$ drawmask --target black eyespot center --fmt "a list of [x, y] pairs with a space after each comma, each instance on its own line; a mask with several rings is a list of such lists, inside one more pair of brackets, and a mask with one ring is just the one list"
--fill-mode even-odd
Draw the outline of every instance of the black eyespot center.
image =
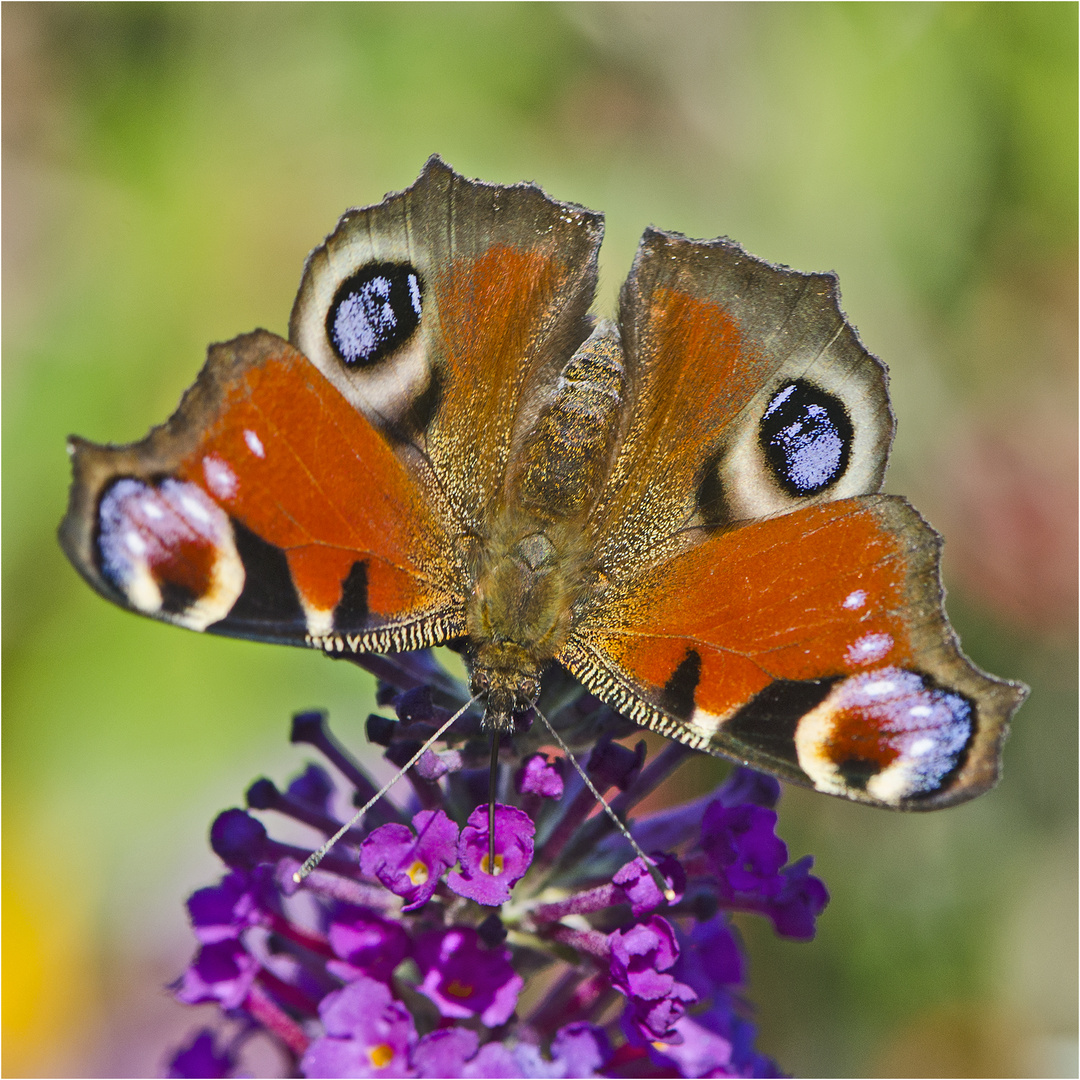
[[424, 285], [418, 271], [408, 263], [381, 262], [368, 264], [349, 277], [339, 286], [326, 317], [327, 338], [338, 357], [347, 367], [363, 367], [377, 363], [398, 348], [416, 331], [422, 316]]
[[785, 384], [772, 397], [760, 423], [759, 443], [777, 482], [788, 495], [803, 497], [818, 494], [837, 482], [847, 471], [854, 431], [848, 413], [841, 399], [800, 378]]

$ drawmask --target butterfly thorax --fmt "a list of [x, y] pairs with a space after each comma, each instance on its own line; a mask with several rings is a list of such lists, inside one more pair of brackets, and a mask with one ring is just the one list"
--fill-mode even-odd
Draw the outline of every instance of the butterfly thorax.
[[523, 535], [503, 534], [480, 550], [472, 593], [467, 609], [467, 624], [471, 647], [470, 664], [474, 692], [486, 696], [486, 725], [501, 731], [512, 731], [512, 715], [534, 703], [539, 690], [539, 678], [572, 630], [575, 610], [589, 580], [581, 564], [583, 545], [567, 534], [566, 528], [550, 527], [546, 529], [527, 527]]
[[512, 713], [532, 705], [538, 692], [540, 675], [565, 642], [572, 629], [576, 610], [595, 579], [589, 517], [595, 506], [618, 438], [624, 378], [617, 332], [603, 324], [570, 358], [514, 454], [507, 474], [506, 497], [488, 533], [479, 546], [471, 574], [474, 585], [467, 613], [474, 691], [487, 695], [486, 723], [498, 730], [512, 730]]

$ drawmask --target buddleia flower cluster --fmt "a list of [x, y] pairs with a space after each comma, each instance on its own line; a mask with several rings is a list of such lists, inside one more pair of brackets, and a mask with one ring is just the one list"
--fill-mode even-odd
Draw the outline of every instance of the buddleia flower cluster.
[[[476, 715], [466, 714], [404, 774], [411, 789], [406, 805], [380, 799], [299, 885], [293, 878], [309, 851], [273, 838], [265, 823], [282, 814], [329, 836], [340, 829], [345, 801], [361, 806], [377, 791], [373, 780], [332, 734], [321, 712], [294, 716], [291, 741], [314, 748], [337, 775], [312, 762], [283, 790], [261, 778], [247, 791], [247, 809], [226, 809], [211, 825], [211, 845], [227, 868], [219, 883], [192, 893], [187, 904], [199, 951], [171, 990], [184, 1004], [216, 1003], [226, 1020], [197, 1032], [170, 1058], [170, 1077], [223, 1077], [239, 1073], [245, 1042], [260, 1032], [278, 1044], [292, 1074], [307, 1077], [486, 1077], [779, 1076], [775, 1062], [757, 1051], [751, 1006], [745, 999], [746, 957], [731, 913], [756, 912], [788, 939], [809, 940], [829, 895], [806, 858], [789, 863], [786, 844], [775, 834], [778, 783], [740, 767], [711, 795], [655, 813], [633, 816], [633, 809], [692, 752], [673, 742], [647, 762], [644, 741], [631, 750], [620, 742], [634, 727], [557, 672], [538, 703], [653, 864], [649, 868], [612, 824], [571, 764], [547, 745], [546, 728], [527, 713], [501, 748], [494, 818], [494, 866], [489, 858], [489, 739]], [[381, 677], [377, 700], [387, 714], [368, 717], [367, 736], [400, 768], [464, 700], [461, 689], [427, 653], [358, 660]]]

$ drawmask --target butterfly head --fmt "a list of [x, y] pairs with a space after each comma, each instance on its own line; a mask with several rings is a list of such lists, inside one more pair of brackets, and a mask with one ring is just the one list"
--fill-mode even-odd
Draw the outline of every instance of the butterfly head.
[[514, 714], [524, 712], [536, 702], [540, 688], [540, 670], [536, 663], [522, 647], [510, 642], [489, 642], [480, 647], [471, 667], [471, 691], [485, 701], [484, 726], [501, 734], [512, 734], [514, 730]]

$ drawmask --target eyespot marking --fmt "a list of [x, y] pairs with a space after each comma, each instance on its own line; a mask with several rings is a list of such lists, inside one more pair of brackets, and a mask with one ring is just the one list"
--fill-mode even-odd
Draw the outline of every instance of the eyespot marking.
[[776, 481], [787, 494], [797, 497], [815, 495], [829, 487], [843, 476], [847, 468], [853, 437], [853, 426], [844, 405], [839, 399], [804, 380], [799, 379], [781, 388], [771, 399], [762, 417], [758, 434], [759, 443]]
[[854, 786], [879, 801], [893, 805], [940, 791], [961, 763], [974, 731], [973, 704], [961, 694], [932, 686], [920, 674], [895, 667], [852, 676], [835, 684], [827, 697], [801, 719], [794, 734], [798, 763], [820, 791], [843, 795]]
[[106, 488], [98, 504], [96, 553], [98, 568], [103, 578], [124, 595], [131, 607], [150, 615], [163, 615], [184, 626], [201, 631], [228, 612], [244, 587], [245, 571], [236, 548], [232, 527], [225, 512], [196, 484], [167, 477], [156, 485], [131, 477], [121, 477]]
[[362, 367], [376, 363], [395, 350], [413, 334], [421, 320], [423, 284], [416, 270], [408, 263], [376, 263], [367, 265], [348, 278], [339, 286], [326, 317], [326, 333], [334, 352], [347, 368]]

